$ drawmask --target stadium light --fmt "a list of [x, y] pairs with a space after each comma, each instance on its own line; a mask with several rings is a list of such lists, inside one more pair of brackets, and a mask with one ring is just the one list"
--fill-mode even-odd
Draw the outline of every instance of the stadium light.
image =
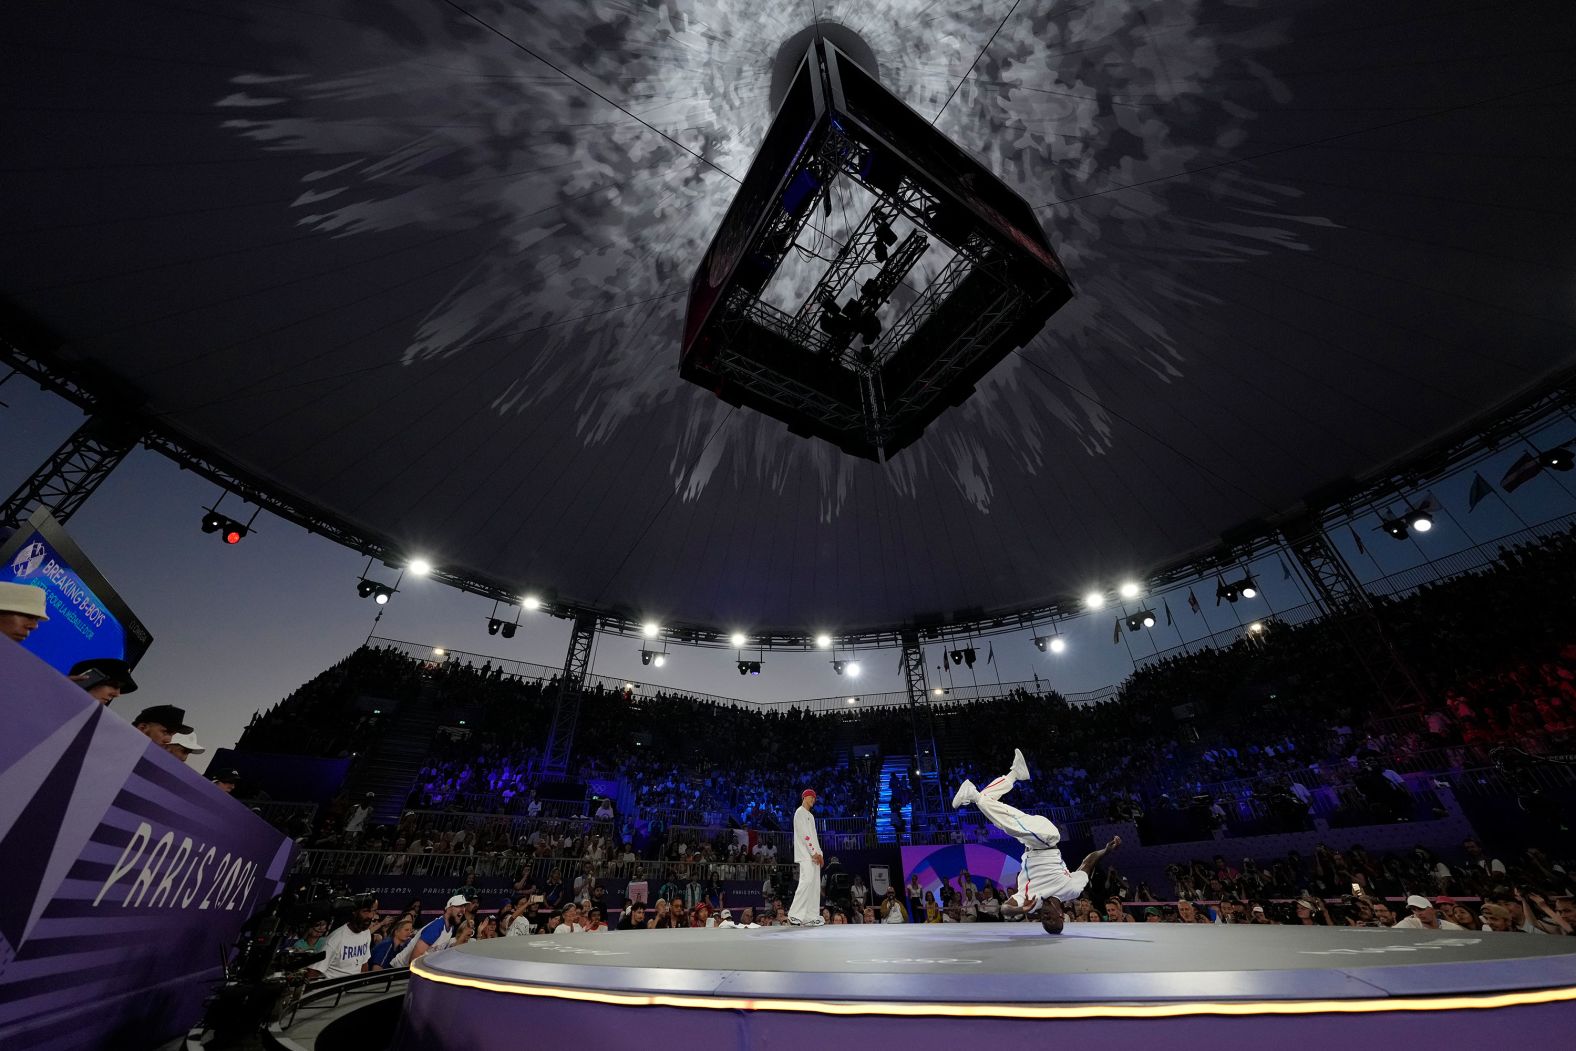
[[849, 697], [846, 701], [847, 704], [853, 704], [857, 703], [857, 699], [853, 697]]
[[1572, 451], [1568, 448], [1562, 446], [1542, 452], [1538, 458], [1538, 463], [1545, 468], [1563, 472], [1570, 471], [1573, 466]]
[[1240, 585], [1240, 590], [1242, 597], [1250, 600], [1257, 597], [1258, 592], [1256, 587], [1250, 578], [1246, 578]]
[[1223, 599], [1230, 603], [1236, 603], [1240, 597], [1240, 592], [1237, 584], [1228, 584], [1222, 581], [1217, 586], [1216, 594], [1218, 606], [1218, 600]]
[[209, 510], [204, 516], [201, 522], [201, 528], [204, 533], [213, 533], [219, 531], [223, 526], [226, 520], [223, 516], [214, 511]]
[[1384, 520], [1381, 524], [1384, 531], [1397, 540], [1404, 540], [1408, 538], [1410, 530], [1406, 518], [1397, 517]]
[[444, 647], [439, 646], [435, 646], [432, 652], [434, 656], [442, 657], [446, 656], [447, 652]]
[[650, 651], [643, 649], [640, 652], [640, 658], [643, 666], [650, 666], [655, 655]]
[[747, 644], [748, 640], [746, 636], [741, 632], [734, 632], [730, 637], [730, 643], [737, 649], [741, 649]]
[[529, 611], [537, 610], [541, 604], [540, 600], [535, 594], [529, 594], [524, 596], [521, 602], [522, 608]]
[[1249, 632], [1256, 634], [1262, 633], [1264, 626], [1262, 622], [1255, 621], [1249, 624], [1248, 627]]
[[857, 661], [851, 661], [846, 664], [845, 669], [848, 675], [854, 678], [858, 678], [861, 673], [861, 664]]
[[506, 639], [511, 639], [516, 635], [517, 625], [514, 623], [507, 622], [502, 625], [501, 630], [502, 637]]
[[375, 582], [364, 578], [358, 579], [357, 590], [358, 596], [364, 599], [372, 596], [377, 587]]
[[667, 655], [663, 653], [659, 653], [655, 655], [653, 663], [657, 667], [663, 667], [665, 664], [667, 659]]
[[496, 636], [503, 626], [502, 622], [495, 618], [489, 618], [487, 626], [488, 634]]
[[247, 527], [233, 521], [228, 521], [223, 532], [223, 539], [226, 544], [231, 545], [238, 544], [248, 533]]
[[834, 660], [831, 663], [833, 669], [836, 674], [840, 676], [845, 673], [846, 665], [844, 661]]
[[1124, 599], [1135, 599], [1140, 593], [1140, 585], [1135, 582], [1129, 581], [1121, 584], [1119, 588], [1119, 594]]
[[757, 661], [746, 661], [742, 660], [737, 662], [738, 673], [742, 676], [747, 674], [752, 675], [759, 675], [761, 672], [761, 662]]
[[381, 605], [387, 604], [391, 597], [394, 590], [386, 585], [376, 584], [373, 590], [373, 598], [376, 604]]
[[1086, 608], [1092, 610], [1096, 610], [1102, 608], [1105, 603], [1105, 597], [1103, 593], [1095, 591], [1090, 591], [1085, 595], [1083, 600]]
[[827, 649], [831, 647], [832, 643], [832, 638], [827, 634], [823, 633], [816, 636], [815, 641], [817, 648], [822, 649]]
[[1067, 646], [1066, 641], [1060, 637], [1053, 637], [1049, 644], [1050, 652], [1057, 653], [1061, 653], [1065, 651]]
[[425, 576], [431, 573], [433, 568], [431, 563], [427, 560], [423, 558], [418, 557], [412, 559], [408, 564], [407, 569], [410, 573], [416, 576]]
[[943, 688], [939, 687], [932, 688], [933, 695], [937, 696], [941, 696], [944, 692]]
[[1409, 523], [1411, 530], [1420, 533], [1426, 533], [1432, 530], [1433, 522], [1431, 513], [1424, 511], [1415, 511], [1411, 516]]
[[660, 633], [661, 627], [657, 622], [649, 621], [642, 626], [642, 632], [644, 637], [650, 639], [656, 639]]
[[1146, 628], [1152, 628], [1157, 621], [1152, 610], [1143, 610], [1126, 618], [1126, 625], [1131, 632], [1137, 632]]

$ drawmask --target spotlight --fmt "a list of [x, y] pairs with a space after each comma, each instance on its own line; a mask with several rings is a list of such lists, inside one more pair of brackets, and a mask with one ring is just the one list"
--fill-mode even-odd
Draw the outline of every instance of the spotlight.
[[487, 628], [489, 635], [497, 635], [502, 627], [502, 622], [496, 619], [489, 618]]
[[1127, 599], [1137, 598], [1141, 590], [1139, 584], [1129, 581], [1121, 584], [1119, 588], [1119, 593], [1122, 598]]
[[1153, 627], [1157, 621], [1152, 610], [1143, 610], [1128, 617], [1125, 622], [1130, 632], [1137, 632], [1144, 629]]
[[748, 670], [749, 674], [757, 676], [761, 674], [761, 662], [757, 661], [748, 662]]
[[934, 687], [931, 693], [936, 696], [942, 696], [944, 692], [943, 688], [939, 687]]
[[963, 651], [956, 649], [949, 652], [949, 657], [953, 665], [960, 665], [963, 660]]
[[1432, 530], [1433, 522], [1431, 513], [1424, 511], [1415, 511], [1411, 516], [1409, 524], [1412, 530], [1419, 533], [1426, 533]]
[[1403, 518], [1391, 518], [1383, 521], [1382, 526], [1383, 530], [1397, 540], [1407, 539], [1409, 535], [1409, 527], [1407, 521]]
[[523, 597], [521, 604], [522, 608], [529, 611], [534, 611], [540, 607], [540, 599], [534, 595], [527, 595]]
[[1538, 458], [1538, 463], [1545, 468], [1562, 472], [1571, 471], [1573, 464], [1572, 451], [1565, 447], [1558, 447], [1541, 453]]
[[1042, 637], [1036, 637], [1033, 641], [1037, 649], [1041, 652], [1045, 652], [1048, 644], [1050, 640]]
[[1064, 652], [1067, 646], [1066, 642], [1063, 638], [1055, 637], [1050, 641], [1049, 646], [1052, 653], [1060, 653]]
[[846, 698], [846, 704], [853, 704], [857, 703], [857, 699], [853, 697]]
[[861, 664], [857, 661], [851, 661], [846, 664], [846, 670], [848, 675], [855, 678], [859, 677], [861, 673]]
[[659, 653], [655, 655], [653, 662], [656, 667], [663, 667], [667, 660], [667, 654]]
[[248, 531], [246, 527], [235, 522], [227, 520], [222, 534], [224, 542], [229, 545], [236, 545], [247, 535]]
[[376, 590], [378, 585], [374, 582], [363, 578], [358, 581], [357, 588], [358, 596], [364, 599], [372, 596]]
[[1223, 599], [1231, 603], [1236, 603], [1240, 596], [1238, 587], [1234, 584], [1227, 584], [1222, 582], [1217, 585], [1216, 593], [1218, 606], [1218, 600]]
[[963, 659], [966, 667], [972, 668], [976, 661], [976, 651], [971, 647], [966, 647], [962, 653]]
[[657, 638], [660, 633], [661, 629], [659, 624], [655, 622], [646, 622], [642, 628], [642, 632], [645, 638], [652, 639]]
[[201, 528], [204, 533], [213, 533], [219, 531], [225, 523], [226, 519], [215, 511], [208, 511], [201, 520]]
[[827, 634], [822, 633], [817, 635], [815, 639], [815, 645], [820, 649], [826, 649], [830, 648], [832, 641], [831, 637]]
[[845, 661], [833, 660], [831, 663], [835, 673], [840, 676], [844, 674], [846, 667]]
[[425, 576], [431, 573], [433, 566], [428, 560], [419, 557], [411, 560], [407, 567], [408, 571], [413, 575], [418, 577]]
[[640, 658], [643, 666], [649, 666], [652, 662], [654, 655], [652, 652], [642, 649], [640, 652]]
[[742, 632], [734, 632], [730, 637], [730, 641], [734, 648], [739, 649], [743, 648], [747, 643], [747, 638]]
[[1241, 579], [1225, 585], [1225, 593], [1217, 589], [1217, 596], [1225, 598], [1229, 601], [1234, 603], [1240, 598], [1253, 599], [1259, 593], [1252, 576], [1246, 575]]
[[393, 589], [385, 585], [380, 584], [375, 586], [373, 593], [373, 598], [376, 604], [382, 605], [387, 604], [393, 593]]
[[446, 656], [447, 651], [441, 646], [434, 647], [432, 652], [434, 656], [441, 657]]
[[502, 637], [506, 639], [511, 639], [515, 637], [517, 625], [513, 623], [504, 623], [501, 628]]
[[1263, 633], [1264, 627], [1262, 622], [1255, 621], [1248, 625], [1248, 631], [1255, 634]]
[[1252, 599], [1256, 597], [1258, 593], [1256, 587], [1249, 581], [1244, 584], [1240, 589], [1242, 597], [1248, 599]]
[[1091, 610], [1096, 610], [1102, 608], [1105, 603], [1105, 597], [1103, 593], [1092, 591], [1085, 595], [1083, 600], [1085, 607]]
[[748, 674], [749, 670], [749, 662], [741, 660], [737, 662], [737, 667], [738, 673], [742, 676]]

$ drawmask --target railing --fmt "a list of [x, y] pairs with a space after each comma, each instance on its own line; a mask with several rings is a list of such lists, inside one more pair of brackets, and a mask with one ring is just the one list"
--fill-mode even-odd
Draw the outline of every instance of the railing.
[[555, 872], [567, 883], [590, 868], [597, 879], [618, 882], [644, 877], [651, 886], [652, 899], [663, 881], [684, 881], [690, 878], [753, 881], [781, 875], [782, 864], [710, 862], [688, 862], [653, 860], [589, 862], [582, 858], [543, 858], [490, 854], [415, 854], [374, 851], [324, 850], [308, 849], [297, 858], [296, 874], [317, 878], [380, 877], [415, 876], [452, 879], [457, 888], [473, 874], [482, 878], [508, 877], [519, 882], [528, 879], [542, 889]]
[[[461, 831], [481, 833], [505, 832], [513, 843], [535, 830], [561, 830], [571, 826], [582, 835], [601, 835], [608, 838], [616, 837], [617, 829], [613, 821], [597, 821], [583, 815], [572, 817], [542, 815], [537, 817], [492, 813], [477, 813], [423, 810], [414, 812], [407, 817], [414, 819], [415, 830], [425, 833], [434, 832], [439, 833]], [[405, 825], [406, 818], [402, 818], [401, 827]]]
[[313, 825], [318, 808], [317, 804], [308, 802], [259, 801], [245, 803], [248, 807], [279, 831], [294, 835], [304, 828], [310, 829]]

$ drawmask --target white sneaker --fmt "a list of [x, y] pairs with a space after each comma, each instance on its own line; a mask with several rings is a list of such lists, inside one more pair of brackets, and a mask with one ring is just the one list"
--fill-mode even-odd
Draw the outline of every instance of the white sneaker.
[[1015, 749], [1011, 769], [1011, 773], [1015, 780], [1022, 781], [1031, 781], [1030, 773], [1024, 756], [1020, 749]]
[[952, 802], [952, 808], [957, 809], [977, 799], [978, 795], [977, 788], [971, 780], [965, 780], [960, 786], [955, 795]]
[[822, 918], [818, 917], [813, 920], [803, 924], [804, 926], [813, 927], [817, 927], [826, 925], [826, 921]]

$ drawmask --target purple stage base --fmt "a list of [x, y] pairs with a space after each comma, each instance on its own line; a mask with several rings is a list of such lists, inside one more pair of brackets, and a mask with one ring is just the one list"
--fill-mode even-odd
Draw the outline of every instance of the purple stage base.
[[650, 931], [490, 940], [436, 955], [415, 967], [396, 1048], [515, 1048], [528, 1036], [532, 1046], [746, 1048], [783, 1047], [794, 1041], [832, 1048], [895, 1039], [907, 1051], [975, 1046], [982, 1040], [1089, 1038], [1104, 1047], [1219, 1047], [1223, 1035], [1233, 1041], [1339, 1041], [1348, 1047], [1478, 1045], [1514, 1034], [1518, 1048], [1567, 1047], [1576, 1017], [1576, 940], [1539, 935], [1261, 926], [1071, 925], [1058, 937], [1021, 923], [799, 929]]

